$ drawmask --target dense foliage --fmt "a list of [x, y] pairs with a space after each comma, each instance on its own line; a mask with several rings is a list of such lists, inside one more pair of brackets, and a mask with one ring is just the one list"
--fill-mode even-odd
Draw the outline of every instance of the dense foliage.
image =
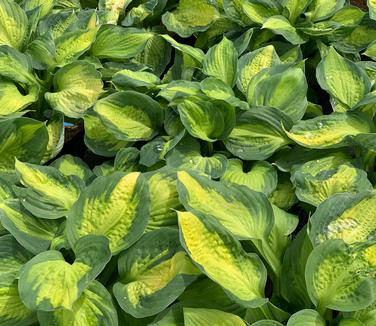
[[[368, 13], [344, 0], [114, 0], [85, 1], [71, 0], [0, 0], [0, 325], [84, 326], [149, 325], [167, 326], [306, 325], [375, 326], [376, 322], [376, 200], [375, 184], [376, 124], [376, 1], [369, 0]], [[70, 155], [64, 134], [68, 126], [85, 130], [72, 140], [83, 145], [79, 156]]]

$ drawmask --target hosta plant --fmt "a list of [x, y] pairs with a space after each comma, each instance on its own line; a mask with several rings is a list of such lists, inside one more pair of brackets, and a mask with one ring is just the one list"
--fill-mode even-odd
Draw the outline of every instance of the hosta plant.
[[346, 326], [376, 326], [376, 124], [376, 1], [366, 2], [339, 0], [0, 0], [0, 325], [83, 326], [218, 326], [229, 325]]

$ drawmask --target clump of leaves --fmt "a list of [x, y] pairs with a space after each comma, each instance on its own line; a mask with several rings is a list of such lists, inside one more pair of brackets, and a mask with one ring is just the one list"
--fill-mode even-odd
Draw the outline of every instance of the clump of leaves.
[[[0, 325], [177, 325], [197, 326], [228, 325], [341, 325], [376, 325], [376, 202], [375, 181], [376, 134], [375, 125], [376, 101], [376, 2], [368, 1], [368, 13], [344, 0], [132, 0], [1, 0], [0, 5]], [[83, 144], [75, 157], [65, 145], [65, 126], [83, 127], [74, 140]]]

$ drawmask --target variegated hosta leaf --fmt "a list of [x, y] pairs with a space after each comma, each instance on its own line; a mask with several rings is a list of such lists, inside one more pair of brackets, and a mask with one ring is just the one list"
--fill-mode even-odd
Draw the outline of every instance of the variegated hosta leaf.
[[237, 117], [237, 122], [233, 130], [229, 136], [224, 142], [227, 149], [234, 155], [244, 160], [264, 160], [270, 157], [277, 150], [287, 145], [291, 142], [286, 135], [282, 127], [281, 123], [286, 127], [285, 125], [292, 126], [291, 120], [282, 112], [274, 108], [262, 107], [257, 108], [252, 108], [247, 111], [239, 113]]
[[290, 22], [286, 17], [279, 15], [270, 17], [263, 23], [262, 28], [264, 29], [268, 29], [272, 31], [276, 34], [281, 35], [288, 41], [292, 44], [296, 45], [305, 43], [308, 40], [302, 36]]
[[56, 0], [27, 0], [23, 2], [23, 7], [25, 11], [30, 11], [40, 6], [40, 10], [41, 10], [40, 14], [40, 18], [42, 18], [46, 16], [52, 9], [54, 6], [56, 2]]
[[178, 110], [182, 123], [191, 135], [209, 142], [213, 142], [219, 139], [226, 139], [229, 135], [235, 125], [235, 109], [231, 105], [224, 101], [220, 100], [208, 100], [204, 98], [196, 98], [192, 97], [184, 100], [178, 106]]
[[247, 307], [257, 307], [263, 305], [267, 300], [264, 296], [264, 289], [266, 281], [266, 270], [260, 258], [255, 254], [248, 254], [243, 250], [239, 241], [217, 221], [213, 217], [207, 216], [200, 218], [193, 214], [188, 212], [178, 212], [181, 241], [183, 245], [194, 262], [201, 271], [224, 288], [230, 297]]
[[306, 227], [304, 227], [292, 241], [286, 250], [283, 261], [281, 277], [281, 293], [284, 299], [288, 301], [290, 306], [297, 310], [312, 306], [307, 290], [305, 279], [305, 270], [306, 262], [312, 250], [312, 244], [308, 236]]
[[223, 37], [222, 41], [216, 45], [210, 48], [207, 53], [203, 62], [203, 71], [206, 75], [210, 76], [215, 77], [233, 87], [236, 81], [237, 73], [238, 53], [232, 42], [225, 37]]
[[372, 326], [376, 321], [376, 302], [373, 303], [373, 304], [364, 309], [360, 310], [357, 311], [351, 314], [354, 318], [364, 324], [361, 325], [364, 326], [362, 325], [368, 326]]
[[92, 46], [91, 51], [92, 55], [99, 58], [118, 59], [125, 59], [134, 57], [143, 51], [149, 39], [153, 37], [153, 33], [133, 28], [126, 28], [114, 25], [103, 25], [98, 32], [96, 39]]
[[268, 196], [276, 189], [278, 180], [277, 175], [277, 171], [272, 165], [267, 162], [261, 161], [254, 163], [249, 171], [247, 172], [244, 171], [243, 162], [237, 159], [230, 159], [229, 162], [228, 167], [225, 173], [220, 180], [225, 180], [233, 183], [246, 186], [253, 190], [263, 193]]
[[361, 113], [344, 113], [333, 113], [329, 115], [323, 115], [312, 119], [301, 121], [294, 125], [290, 131], [286, 133], [291, 139], [300, 145], [309, 148], [314, 148], [318, 149], [342, 147], [346, 146], [346, 137], [364, 133], [368, 133], [373, 129], [367, 117]]
[[286, 8], [287, 8], [289, 15], [289, 20], [293, 25], [297, 19], [305, 10], [308, 6], [312, 0], [282, 0], [282, 5]]
[[223, 311], [235, 314], [243, 317], [247, 309], [243, 307], [230, 298], [222, 287], [210, 279], [208, 278], [203, 278], [196, 281], [187, 288], [184, 292], [179, 298], [179, 302], [185, 307], [200, 308], [215, 309], [219, 309]]
[[92, 281], [82, 293], [78, 299], [73, 304], [71, 309], [61, 309], [49, 312], [45, 311], [38, 311], [38, 319], [41, 325], [60, 326], [70, 325], [73, 326], [101, 325], [106, 326], [118, 326], [118, 316], [110, 294], [104, 286], [99, 281]]
[[263, 319], [265, 320], [260, 320], [253, 324], [251, 325], [254, 326], [282, 326], [283, 324], [277, 321], [273, 320]]
[[16, 160], [15, 167], [21, 182], [26, 188], [17, 188], [17, 192], [22, 201], [23, 206], [37, 217], [49, 219], [56, 219], [66, 215], [78, 198], [84, 186], [83, 182], [77, 177], [68, 177], [64, 175], [54, 167], [46, 166], [42, 166], [26, 163]]
[[[263, 322], [257, 324], [257, 322], [265, 320], [264, 318], [270, 318], [267, 321], [275, 322], [287, 320], [291, 315], [280, 308], [279, 308], [273, 304], [269, 301], [261, 307], [255, 308], [248, 308], [245, 315], [244, 319], [251, 325], [263, 325]], [[275, 323], [271, 325], [276, 325]], [[279, 325], [281, 324], [276, 324]]]
[[144, 94], [133, 91], [126, 91], [122, 92], [118, 92], [100, 100], [96, 104], [94, 108], [95, 111], [107, 130], [118, 139], [126, 141], [141, 140], [148, 140], [155, 136], [162, 123], [164, 113], [162, 107], [150, 97]]
[[292, 315], [289, 319], [287, 323], [287, 326], [299, 326], [303, 325], [310, 326], [326, 326], [326, 322], [324, 318], [315, 310], [309, 309], [306, 309], [299, 311]]
[[102, 92], [102, 88], [103, 86], [100, 73], [95, 69], [94, 65], [88, 63], [83, 61], [76, 61], [58, 70], [54, 77], [54, 92], [46, 92], [45, 97], [53, 109], [63, 112], [67, 117], [78, 118], [82, 117], [85, 113], [95, 102]]
[[7, 199], [14, 198], [13, 185], [12, 183], [7, 181], [7, 180], [0, 178], [0, 201], [6, 200]]
[[364, 171], [355, 167], [347, 161], [347, 162], [338, 163], [338, 165], [331, 165], [332, 161], [336, 161], [335, 156], [330, 156], [314, 161], [309, 161], [301, 166], [292, 170], [291, 179], [296, 189], [295, 191], [297, 196], [300, 200], [308, 203], [314, 206], [318, 206], [322, 202], [334, 194], [343, 192], [356, 193], [368, 190], [372, 190], [372, 185], [367, 177], [367, 173]]
[[317, 79], [321, 87], [329, 93], [334, 98], [342, 103], [349, 108], [353, 108], [371, 89], [371, 85], [367, 74], [353, 62], [343, 57], [337, 53], [335, 49], [331, 47], [327, 55], [321, 61], [317, 68]]
[[273, 204], [282, 209], [287, 210], [291, 208], [295, 204], [297, 200], [294, 187], [290, 180], [290, 174], [280, 174], [278, 177], [278, 183], [276, 189], [269, 196], [269, 201]]
[[6, 118], [8, 116], [12, 117], [12, 115], [22, 115], [28, 111], [20, 112], [38, 99], [39, 88], [37, 86], [33, 86], [29, 87], [27, 95], [22, 94], [17, 87], [13, 82], [4, 80], [0, 80], [0, 120]]
[[82, 236], [93, 234], [106, 236], [110, 242], [111, 253], [116, 254], [130, 246], [139, 239], [148, 223], [150, 210], [149, 197], [146, 181], [140, 173], [133, 173], [127, 174], [119, 172], [106, 177], [98, 177], [84, 190], [68, 215], [67, 221], [66, 232], [69, 242], [73, 246]]
[[33, 41], [29, 43], [26, 52], [29, 56], [31, 60], [33, 68], [36, 69], [43, 70], [56, 66], [56, 52], [55, 43], [51, 32], [46, 32], [45, 34], [37, 36]]
[[244, 13], [254, 22], [258, 24], [263, 24], [265, 20], [272, 16], [279, 15], [281, 11], [281, 8], [279, 3], [275, 1], [271, 0], [251, 0], [249, 1], [243, 1], [242, 6]]
[[162, 311], [178, 298], [188, 285], [195, 280], [197, 276], [201, 274], [199, 270], [194, 266], [190, 259], [180, 246], [178, 231], [167, 228], [150, 232], [144, 235], [141, 240], [123, 254], [118, 261], [120, 281], [115, 283], [113, 290], [115, 296], [121, 308], [134, 317], [141, 318], [153, 315]]
[[262, 69], [271, 67], [275, 65], [280, 64], [280, 60], [277, 54], [273, 45], [269, 45], [248, 53], [244, 55], [239, 59], [238, 68], [238, 75], [237, 86], [239, 90], [246, 94], [248, 89], [248, 86], [253, 77], [257, 75]]
[[109, 242], [105, 237], [91, 236], [87, 236], [78, 240], [74, 247], [75, 261], [71, 264], [66, 262], [62, 254], [58, 251], [52, 250], [41, 253], [30, 260], [20, 269], [19, 290], [21, 298], [25, 305], [32, 310], [49, 311], [61, 309], [67, 309], [72, 310], [75, 302], [79, 299], [82, 293], [99, 274], [107, 264], [111, 257], [111, 253], [108, 246]]
[[68, 177], [71, 176], [77, 176], [82, 180], [87, 183], [92, 179], [93, 173], [89, 167], [81, 158], [73, 156], [69, 154], [67, 154], [60, 157], [49, 165], [60, 171], [64, 175]]
[[231, 104], [231, 100], [236, 101], [234, 92], [230, 86], [221, 80], [218, 79], [214, 77], [208, 77], [201, 81], [200, 86], [202, 92], [206, 95], [213, 99], [225, 100]]
[[166, 160], [167, 166], [178, 169], [187, 169], [192, 170], [209, 175], [213, 178], [218, 178], [222, 176], [226, 169], [228, 164], [226, 156], [220, 153], [215, 153], [210, 156], [203, 156], [201, 153], [200, 143], [194, 138], [190, 136], [185, 136], [166, 156]]
[[170, 36], [166, 34], [162, 35], [161, 35], [170, 45], [182, 53], [187, 55], [195, 60], [199, 63], [201, 63], [204, 59], [204, 54], [202, 50], [198, 48], [184, 44], [178, 42]]
[[105, 16], [106, 18], [106, 23], [108, 24], [112, 24], [117, 25], [118, 20], [120, 15], [121, 15], [123, 10], [127, 7], [131, 0], [99, 0], [98, 3], [98, 8], [101, 10], [105, 10], [106, 12]]
[[273, 225], [274, 219], [272, 209], [265, 195], [251, 190], [246, 187], [237, 185], [231, 185], [221, 182], [212, 181], [207, 177], [198, 175], [192, 172], [180, 171], [178, 174], [178, 189], [180, 200], [186, 209], [197, 215], [202, 216], [210, 215], [214, 217], [227, 229], [240, 239], [263, 239], [267, 238]]
[[113, 76], [112, 81], [118, 90], [127, 90], [135, 88], [147, 89], [151, 89], [160, 83], [160, 79], [152, 73], [145, 71], [134, 71], [125, 69], [118, 72]]
[[314, 248], [307, 261], [305, 274], [307, 287], [310, 298], [317, 308], [319, 312], [323, 313], [327, 308], [340, 311], [355, 311], [365, 308], [371, 304], [374, 300], [376, 290], [375, 281], [375, 274], [376, 266], [375, 262], [376, 248], [376, 244], [371, 243], [356, 247], [351, 247], [347, 245], [341, 240], [328, 240]]
[[369, 9], [369, 14], [371, 19], [376, 20], [376, 1], [374, 0], [367, 0], [367, 4]]
[[341, 239], [348, 244], [353, 244], [359, 242], [364, 242], [375, 237], [376, 233], [376, 213], [373, 208], [376, 202], [376, 193], [372, 191], [364, 192], [357, 194], [351, 194], [349, 193], [337, 194], [320, 204], [311, 219], [310, 236], [312, 243], [316, 245], [331, 239]]
[[188, 37], [197, 32], [201, 32], [207, 30], [214, 21], [220, 17], [220, 15], [214, 4], [206, 1], [207, 0], [180, 0], [177, 9], [171, 12], [165, 13], [162, 17], [163, 23], [169, 31], [175, 32], [182, 37]]
[[33, 163], [40, 163], [44, 155], [48, 141], [48, 134], [44, 123], [28, 118], [19, 118], [14, 120], [0, 121], [0, 174], [4, 174], [13, 173], [14, 167], [15, 157], [23, 161], [27, 161]]
[[48, 134], [48, 142], [44, 156], [42, 162], [43, 163], [47, 162], [56, 157], [60, 153], [63, 148], [65, 141], [65, 135], [64, 116], [61, 112], [53, 111], [50, 117], [46, 126]]
[[169, 83], [165, 85], [160, 86], [161, 90], [158, 94], [158, 96], [162, 97], [170, 102], [179, 98], [184, 98], [190, 96], [198, 95], [202, 94], [200, 88], [200, 83], [196, 82], [181, 80], [176, 80]]
[[177, 186], [177, 175], [175, 170], [171, 169], [165, 169], [151, 173], [148, 179], [148, 185], [150, 196], [150, 216], [149, 223], [147, 227], [147, 230], [157, 229], [167, 227], [177, 227], [177, 215], [176, 211], [182, 209], [182, 205], [179, 200], [179, 196], [176, 188]]
[[154, 74], [160, 77], [164, 72], [171, 59], [172, 48], [170, 44], [163, 39], [160, 35], [155, 35], [148, 40], [144, 49], [142, 53], [137, 56], [137, 60], [151, 68]]
[[[27, 56], [8, 46], [4, 45], [0, 45], [0, 77], [4, 77], [15, 82], [23, 83], [29, 85], [33, 85], [38, 84], [38, 82], [32, 71], [32, 68], [30, 60]], [[7, 2], [11, 0], [5, 0]]]
[[252, 21], [250, 19], [245, 13], [243, 9], [242, 4], [245, 2], [242, 0], [222, 0], [222, 5], [227, 17], [228, 17], [233, 21], [237, 22], [239, 25], [243, 26], [243, 25], [247, 26], [252, 25]]
[[100, 119], [95, 112], [89, 111], [84, 118], [84, 122], [85, 134], [84, 139], [86, 146], [94, 153], [106, 157], [111, 157], [115, 156], [118, 151], [126, 146], [130, 143], [118, 139], [109, 132], [107, 130]]
[[308, 104], [307, 95], [308, 86], [304, 72], [300, 68], [294, 67], [289, 68], [284, 65], [277, 65], [273, 67], [265, 69], [257, 74], [250, 82], [248, 88], [248, 102], [253, 106], [265, 106], [275, 108], [282, 111], [284, 113], [294, 122], [300, 120], [304, 115]]
[[208, 325], [217, 326], [221, 325], [226, 326], [247, 326], [246, 322], [239, 317], [239, 316], [214, 309], [192, 308], [187, 308], [183, 308], [184, 314], [184, 325], [189, 326], [199, 326]]
[[9, 199], [0, 203], [0, 219], [1, 223], [15, 238], [26, 249], [35, 254], [48, 250], [58, 231], [60, 221], [41, 219], [37, 218], [32, 215], [23, 207], [18, 199]]
[[[376, 42], [372, 42], [367, 48], [365, 52], [363, 54], [369, 57], [374, 60], [376, 59]], [[367, 70], [366, 71], [367, 73]]]
[[137, 5], [133, 6], [126, 14], [126, 16], [121, 23], [124, 26], [135, 26], [142, 25], [143, 23], [147, 25], [158, 20], [159, 22], [159, 17], [163, 12], [166, 6], [168, 0], [146, 0]]
[[28, 19], [26, 13], [22, 9], [15, 1], [11, 0], [3, 0], [0, 4], [0, 45], [7, 45], [16, 49], [21, 50], [28, 36]]
[[343, 7], [346, 2], [346, 0], [312, 0], [305, 14], [311, 21], [320, 21], [326, 19], [330, 17], [337, 11]]
[[55, 40], [55, 48], [56, 54], [55, 54], [57, 65], [61, 67], [73, 62], [81, 55], [88, 50], [94, 41], [97, 33], [97, 28], [91, 28], [85, 30], [81, 29], [70, 32], [64, 33], [62, 36]]
[[32, 325], [36, 320], [35, 312], [28, 309], [22, 302], [19, 296], [17, 280], [19, 275], [19, 270], [28, 260], [32, 258], [32, 255], [27, 251], [10, 235], [5, 235], [0, 237], [0, 321], [1, 325], [9, 326], [16, 325]]

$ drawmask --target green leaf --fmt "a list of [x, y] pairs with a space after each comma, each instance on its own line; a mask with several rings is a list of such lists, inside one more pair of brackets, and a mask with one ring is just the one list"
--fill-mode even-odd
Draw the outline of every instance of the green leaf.
[[27, 40], [28, 34], [28, 19], [26, 14], [16, 2], [12, 0], [3, 0], [0, 4], [0, 45], [7, 45], [16, 49], [21, 50], [24, 44]]
[[[371, 89], [371, 85], [366, 73], [353, 62], [341, 56], [331, 47], [329, 50], [328, 55], [323, 58], [317, 68], [317, 79], [321, 87], [337, 100], [344, 104], [349, 108], [353, 108]], [[339, 70], [341, 73], [337, 74]]]
[[172, 169], [163, 169], [150, 174], [148, 178], [148, 186], [150, 194], [150, 216], [149, 223], [147, 227], [147, 230], [157, 229], [167, 227], [177, 227], [177, 210], [181, 210], [183, 207], [179, 200], [179, 196], [176, 188], [177, 186], [177, 173]]
[[209, 156], [205, 156], [201, 154], [200, 143], [194, 138], [190, 136], [185, 136], [166, 156], [166, 160], [167, 166], [179, 169], [188, 169], [209, 175], [213, 178], [218, 178], [222, 176], [226, 169], [228, 164], [226, 156], [220, 153], [215, 153]]
[[338, 10], [342, 8], [346, 2], [346, 0], [312, 0], [305, 14], [311, 21], [320, 21], [328, 18], [335, 14]]
[[45, 94], [45, 98], [53, 109], [63, 112], [66, 116], [74, 118], [79, 118], [83, 116], [87, 110], [94, 104], [101, 93], [103, 85], [102, 83], [100, 74], [93, 65], [83, 61], [76, 61], [58, 70], [54, 77], [54, 92], [48, 92]]
[[23, 7], [26, 12], [29, 11], [31, 11], [36, 8], [40, 7], [40, 18], [42, 18], [46, 16], [53, 8], [55, 4], [56, 1], [54, 0], [27, 0], [23, 2]]
[[296, 29], [294, 26], [292, 26], [289, 20], [283, 16], [277, 15], [279, 16], [274, 16], [270, 17], [266, 20], [264, 22], [262, 26], [263, 29], [268, 29], [272, 31], [276, 34], [281, 35], [288, 41], [292, 44], [296, 45], [305, 43], [308, 40], [302, 36]]
[[182, 123], [190, 134], [195, 137], [209, 142], [213, 142], [219, 139], [226, 139], [229, 135], [235, 125], [235, 109], [225, 101], [215, 100], [210, 101], [203, 99], [191, 97], [184, 100], [178, 106], [178, 110]]
[[253, 108], [247, 111], [238, 114], [236, 124], [233, 130], [229, 136], [224, 142], [227, 149], [234, 155], [244, 160], [264, 160], [270, 157], [276, 151], [290, 143], [290, 141], [286, 135], [281, 125], [281, 121], [286, 128], [286, 125], [291, 126], [292, 124], [291, 120], [283, 113], [276, 109], [264, 107], [260, 107], [258, 108]]
[[232, 87], [234, 86], [236, 80], [237, 72], [238, 57], [238, 53], [232, 42], [225, 37], [223, 37], [222, 41], [216, 45], [210, 48], [207, 53], [203, 62], [203, 71], [206, 75], [218, 78]]
[[168, 35], [161, 35], [167, 42], [171, 44], [171, 46], [185, 54], [186, 54], [194, 59], [198, 62], [201, 63], [204, 59], [204, 54], [202, 50], [198, 48], [197, 48], [184, 44], [178, 42], [170, 36]]
[[49, 219], [55, 219], [66, 215], [78, 198], [84, 185], [82, 181], [76, 177], [66, 177], [54, 167], [46, 166], [42, 166], [26, 163], [16, 160], [15, 167], [21, 182], [26, 188], [18, 188], [19, 197], [22, 198], [22, 203], [25, 208], [38, 217]]
[[372, 42], [367, 48], [365, 52], [363, 54], [369, 57], [374, 60], [376, 59], [376, 42]]
[[120, 26], [112, 25], [102, 25], [97, 34], [96, 39], [92, 46], [91, 51], [92, 55], [101, 59], [103, 58], [114, 59], [125, 59], [134, 57], [143, 51], [149, 39], [153, 37], [153, 33], [133, 28], [124, 28]]
[[85, 144], [91, 151], [98, 155], [107, 157], [111, 157], [115, 156], [118, 151], [131, 143], [115, 138], [106, 128], [103, 124], [101, 120], [95, 112], [89, 111], [84, 118], [84, 124], [85, 134], [84, 138]]
[[10, 235], [5, 235], [0, 237], [0, 323], [5, 326], [22, 325], [31, 325], [36, 321], [36, 317], [35, 313], [27, 308], [22, 302], [19, 296], [17, 280], [20, 268], [30, 259], [32, 258], [32, 255], [27, 251]]
[[311, 306], [311, 301], [308, 295], [305, 278], [305, 269], [307, 260], [313, 248], [307, 233], [307, 229], [305, 226], [297, 235], [286, 250], [283, 261], [281, 276], [281, 293], [284, 299], [288, 301], [290, 305], [297, 310], [306, 308]]
[[311, 220], [310, 237], [313, 244], [316, 245], [331, 239], [341, 239], [348, 244], [353, 244], [359, 242], [364, 242], [374, 237], [376, 230], [375, 213], [372, 208], [375, 204], [376, 200], [376, 193], [372, 191], [365, 191], [359, 194], [353, 194], [347, 193], [337, 194], [331, 197], [319, 205]]
[[91, 236], [87, 236], [80, 239], [74, 247], [75, 259], [72, 264], [65, 261], [63, 256], [59, 251], [52, 250], [41, 253], [30, 260], [20, 269], [19, 290], [21, 298], [25, 305], [32, 310], [49, 311], [60, 309], [67, 309], [72, 310], [75, 302], [79, 299], [82, 293], [99, 274], [103, 269], [110, 259], [111, 253], [108, 247], [108, 241], [105, 237]]
[[27, 111], [22, 111], [33, 103], [37, 101], [38, 98], [39, 88], [38, 86], [32, 86], [27, 89], [27, 94], [25, 95], [21, 93], [16, 84], [10, 81], [0, 80], [0, 120], [5, 119], [9, 116], [11, 117], [16, 114], [17, 115], [21, 115], [27, 113]]
[[248, 86], [253, 77], [257, 75], [261, 70], [265, 69], [277, 64], [280, 64], [280, 60], [277, 53], [272, 45], [267, 46], [248, 53], [244, 55], [239, 59], [238, 70], [238, 75], [237, 86], [239, 90], [246, 94], [248, 89]]
[[35, 254], [48, 250], [53, 240], [57, 233], [60, 221], [40, 219], [36, 218], [25, 210], [18, 199], [8, 199], [0, 204], [0, 219], [1, 223], [15, 238], [20, 244], [29, 251]]
[[77, 60], [80, 56], [90, 48], [95, 39], [97, 32], [97, 28], [91, 28], [84, 30], [73, 30], [75, 31], [65, 33], [60, 37], [55, 40], [56, 61], [58, 66], [62, 67]]
[[66, 232], [69, 242], [72, 246], [82, 237], [86, 235], [93, 234], [106, 236], [110, 242], [111, 253], [116, 254], [130, 246], [140, 238], [144, 231], [149, 219], [149, 211], [150, 201], [146, 181], [140, 173], [133, 173], [127, 174], [118, 172], [106, 177], [98, 177], [84, 190], [68, 215], [67, 221]]
[[218, 310], [213, 309], [193, 308], [184, 308], [184, 325], [189, 326], [215, 325], [222, 325], [243, 326], [247, 326], [246, 322], [238, 316]]
[[163, 114], [163, 110], [159, 103], [154, 100], [150, 97], [146, 95], [132, 91], [125, 91], [109, 95], [109, 96], [98, 101], [95, 106], [94, 110], [104, 125], [106, 129], [118, 139], [126, 141], [143, 140], [149, 140], [155, 136], [162, 123]]
[[277, 172], [273, 166], [267, 162], [259, 161], [253, 164], [249, 171], [244, 171], [243, 161], [236, 159], [230, 159], [229, 162], [228, 167], [225, 173], [220, 180], [225, 180], [233, 183], [246, 186], [251, 189], [256, 191], [261, 192], [268, 196], [276, 189], [278, 180], [277, 177]]
[[20, 118], [14, 120], [0, 121], [0, 174], [12, 173], [14, 170], [15, 157], [22, 161], [27, 161], [33, 163], [40, 163], [44, 155], [48, 140], [48, 135], [47, 130], [43, 122], [41, 122], [28, 118]]
[[347, 137], [363, 133], [367, 133], [371, 131], [372, 127], [369, 123], [369, 119], [361, 113], [353, 113], [333, 113], [329, 115], [324, 115], [311, 119], [299, 122], [293, 126], [290, 132], [286, 132], [288, 137], [300, 145], [309, 148], [314, 148], [318, 149], [343, 147], [346, 146]]
[[48, 162], [50, 160], [54, 158], [62, 151], [65, 141], [64, 115], [60, 112], [56, 111], [53, 111], [48, 122], [47, 122], [48, 142], [45, 153], [43, 158], [42, 163]]
[[287, 326], [298, 326], [302, 325], [313, 326], [326, 326], [326, 322], [317, 311], [309, 309], [305, 309], [300, 311], [299, 311], [292, 315], [289, 319], [287, 323]]
[[188, 212], [179, 212], [179, 225], [182, 244], [198, 268], [210, 278], [222, 286], [226, 291], [230, 297], [247, 307], [257, 307], [263, 305], [267, 300], [264, 296], [264, 289], [266, 281], [266, 270], [260, 258], [255, 254], [248, 254], [243, 250], [239, 241], [235, 239], [233, 235], [219, 224], [215, 219], [208, 216], [200, 218], [193, 214]]
[[230, 86], [224, 82], [214, 77], [208, 77], [201, 81], [200, 86], [202, 92], [206, 95], [213, 99], [224, 100], [230, 103], [233, 101], [235, 102], [236, 100], [234, 92]]
[[347, 162], [342, 159], [337, 160], [335, 156], [329, 156], [313, 161], [309, 161], [297, 168], [293, 169], [291, 179], [296, 189], [296, 194], [299, 199], [312, 205], [317, 206], [326, 199], [337, 193], [347, 192], [350, 193], [356, 193], [373, 189], [372, 184], [368, 181], [366, 172], [355, 167], [347, 161]]
[[33, 41], [29, 43], [27, 47], [26, 52], [29, 56], [31, 60], [32, 65], [34, 69], [43, 70], [50, 68], [48, 67], [53, 67], [57, 64], [55, 56], [56, 56], [56, 51], [54, 39], [51, 32], [46, 32], [45, 34], [37, 36]]
[[310, 298], [317, 308], [319, 312], [323, 313], [326, 308], [341, 311], [354, 311], [365, 308], [371, 304], [374, 300], [375, 293], [374, 274], [375, 265], [374, 260], [376, 245], [369, 244], [362, 247], [349, 247], [341, 240], [329, 240], [315, 247], [308, 259], [305, 274], [307, 287]]
[[287, 8], [289, 15], [289, 21], [293, 24], [294, 24], [301, 14], [304, 13], [309, 4], [313, 1], [311, 0], [282, 0], [282, 5], [286, 8]]
[[73, 156], [69, 154], [65, 154], [54, 161], [49, 165], [60, 171], [64, 175], [68, 177], [73, 176], [77, 176], [82, 180], [87, 183], [92, 179], [93, 173], [89, 167], [81, 158]]
[[208, 215], [215, 217], [220, 223], [240, 239], [264, 239], [268, 237], [274, 221], [273, 212], [271, 207], [265, 195], [251, 190], [245, 186], [234, 185], [213, 181], [206, 177], [197, 175], [192, 172], [180, 171], [178, 174], [178, 189], [180, 200], [186, 209], [201, 217]]
[[262, 25], [267, 18], [280, 14], [281, 8], [279, 3], [275, 1], [271, 0], [251, 0], [249, 1], [243, 1], [242, 6], [244, 13], [254, 22]]
[[368, 4], [370, 18], [374, 20], [376, 19], [376, 4], [375, 0], [367, 0], [367, 6]]
[[214, 21], [220, 17], [220, 14], [214, 4], [203, 0], [180, 0], [177, 9], [171, 12], [166, 12], [162, 17], [162, 21], [163, 23], [169, 31], [177, 33], [180, 37], [188, 37], [197, 32], [202, 32], [207, 30]]
[[31, 62], [27, 56], [8, 46], [2, 45], [0, 48], [0, 77], [4, 77], [15, 82], [23, 83], [29, 85], [34, 85], [39, 83], [34, 75], [33, 76]]
[[122, 14], [123, 10], [125, 10], [131, 1], [132, 0], [99, 0], [98, 3], [98, 8], [101, 10], [105, 10], [106, 12], [106, 23], [111, 24], [117, 25], [118, 20], [120, 15]]
[[244, 2], [243, 0], [222, 0], [223, 9], [228, 17], [242, 26], [247, 26], [252, 24], [252, 22], [248, 16], [245, 13], [242, 6]]
[[295, 67], [290, 67], [283, 65], [280, 65], [269, 68], [267, 68], [260, 72], [253, 78], [249, 84], [247, 97], [251, 106], [266, 106], [275, 108], [282, 111], [284, 113], [294, 122], [298, 121], [304, 116], [307, 106], [308, 106], [307, 95], [308, 86], [305, 75], [302, 69]]
[[134, 88], [142, 88], [151, 89], [160, 83], [160, 79], [152, 73], [144, 71], [133, 71], [125, 69], [114, 74], [112, 81], [118, 90], [128, 90]]
[[153, 315], [160, 312], [174, 302], [190, 283], [193, 282], [200, 273], [180, 246], [178, 230], [164, 229], [156, 230], [146, 234], [131, 248], [124, 253], [119, 259], [118, 263], [120, 278], [120, 282], [116, 282], [113, 288], [113, 292], [121, 308], [134, 317], [141, 318]]
[[72, 325], [81, 325], [83, 326], [90, 322], [94, 325], [114, 326], [118, 326], [118, 316], [110, 294], [102, 284], [96, 281], [92, 281], [73, 304], [71, 310], [67, 309], [61, 309], [49, 312], [43, 311], [38, 311], [38, 320], [43, 325], [58, 326], [62, 326], [67, 324]]

